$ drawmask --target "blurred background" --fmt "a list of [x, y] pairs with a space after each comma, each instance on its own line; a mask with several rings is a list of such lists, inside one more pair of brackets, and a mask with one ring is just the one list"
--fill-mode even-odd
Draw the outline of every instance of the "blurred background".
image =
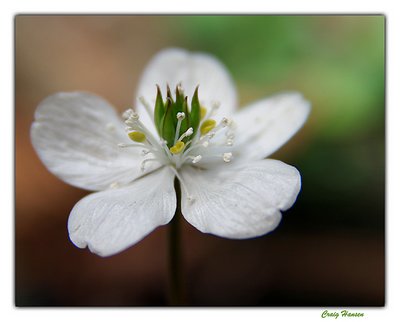
[[274, 232], [256, 239], [235, 241], [202, 234], [183, 220], [184, 274], [188, 305], [198, 306], [381, 306], [385, 303], [385, 16], [16, 16], [15, 21], [15, 99], [16, 186], [15, 222], [15, 300], [16, 306], [162, 306], [167, 304], [167, 226], [159, 228], [135, 246], [120, 254], [107, 258], [102, 258], [77, 248], [69, 241], [66, 226], [69, 213], [75, 203], [89, 192], [69, 186], [50, 174], [39, 160], [30, 143], [29, 131], [37, 104], [53, 92], [79, 90], [94, 92], [107, 99], [120, 111], [132, 105], [134, 92], [143, 67], [153, 55], [165, 47], [175, 46], [214, 54], [229, 68], [236, 83], [241, 106], [279, 91], [298, 90], [313, 103], [312, 113], [304, 128], [286, 145], [271, 157], [298, 167], [303, 177], [302, 190], [294, 207], [286, 212], [280, 225]]

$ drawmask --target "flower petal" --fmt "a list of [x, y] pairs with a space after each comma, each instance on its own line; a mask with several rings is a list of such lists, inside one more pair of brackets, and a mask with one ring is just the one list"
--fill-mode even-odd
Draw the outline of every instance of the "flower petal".
[[176, 196], [174, 188], [174, 175], [170, 169], [164, 167], [135, 181], [129, 186], [91, 194], [79, 201], [73, 208], [68, 221], [68, 228], [71, 241], [77, 246], [81, 248], [88, 246], [91, 251], [101, 256], [109, 256], [122, 251], [138, 242], [157, 227], [168, 223], [174, 215], [176, 207]]
[[[52, 173], [71, 185], [90, 190], [100, 190], [105, 189], [112, 185], [127, 183], [144, 174], [140, 169], [141, 158], [139, 149], [120, 149], [117, 144], [122, 142], [129, 143], [128, 137], [124, 130], [125, 126], [109, 103], [99, 97], [92, 94], [80, 92], [72, 92], [70, 93], [57, 93], [46, 98], [38, 107], [35, 114], [35, 120], [31, 128], [31, 137], [34, 148], [42, 161]], [[155, 168], [147, 167], [147, 173]]]
[[293, 167], [276, 160], [267, 159], [253, 162], [239, 167], [220, 168], [216, 170], [203, 170], [193, 167], [182, 168], [182, 175], [187, 185], [188, 193], [194, 200], [190, 200], [182, 194], [182, 212], [187, 221], [201, 231], [223, 237], [239, 239], [255, 237], [268, 233], [277, 227], [281, 218], [280, 210], [285, 210], [292, 206], [300, 190], [301, 180], [299, 172]]
[[225, 116], [231, 115], [236, 107], [236, 91], [232, 80], [229, 73], [223, 65], [214, 57], [210, 55], [202, 53], [190, 53], [182, 49], [173, 48], [160, 51], [149, 63], [144, 71], [140, 81], [137, 93], [137, 109], [143, 123], [155, 130], [153, 121], [146, 112], [139, 100], [141, 96], [145, 98], [152, 108], [154, 108], [156, 93], [156, 84], [160, 85], [165, 99], [166, 95], [166, 87], [167, 83], [171, 87], [171, 91], [174, 91], [177, 84], [181, 83], [186, 95], [189, 97], [189, 103], [197, 85], [199, 85], [199, 93], [200, 103], [209, 109], [216, 100], [221, 104], [217, 115]]
[[310, 103], [303, 98], [301, 94], [297, 93], [282, 93], [255, 103], [237, 112], [234, 116], [234, 120], [237, 125], [234, 148], [235, 150], [234, 156], [249, 160], [255, 160], [264, 158], [272, 154], [293, 136], [302, 126], [308, 117], [310, 110]]

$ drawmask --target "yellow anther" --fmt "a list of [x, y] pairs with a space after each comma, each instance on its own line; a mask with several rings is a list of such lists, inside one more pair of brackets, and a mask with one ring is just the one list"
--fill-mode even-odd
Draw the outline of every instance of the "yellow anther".
[[207, 109], [205, 107], [201, 106], [200, 109], [200, 119], [203, 120], [207, 113]]
[[177, 141], [175, 145], [170, 148], [170, 152], [173, 154], [176, 154], [181, 153], [185, 146], [185, 143], [181, 141]]
[[129, 138], [133, 141], [138, 142], [144, 142], [146, 139], [146, 135], [143, 133], [139, 131], [136, 131], [128, 133]]
[[204, 135], [211, 131], [211, 130], [215, 128], [216, 124], [216, 121], [212, 119], [207, 119], [201, 124], [200, 129], [201, 135]]

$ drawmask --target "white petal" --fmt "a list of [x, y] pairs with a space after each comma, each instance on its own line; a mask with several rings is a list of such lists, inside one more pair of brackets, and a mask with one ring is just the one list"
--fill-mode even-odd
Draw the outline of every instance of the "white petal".
[[[109, 103], [99, 97], [92, 94], [79, 92], [58, 93], [48, 97], [38, 106], [35, 115], [35, 120], [31, 128], [31, 137], [33, 145], [41, 160], [52, 173], [71, 185], [90, 190], [101, 190], [117, 184], [123, 185], [144, 174], [140, 170], [140, 164], [141, 160], [140, 149], [123, 149], [118, 147], [118, 143], [129, 143], [128, 137], [124, 130], [125, 126]], [[155, 170], [148, 166], [147, 171]]]
[[238, 111], [234, 116], [234, 120], [237, 125], [234, 147], [235, 151], [234, 155], [248, 160], [253, 160], [265, 158], [273, 153], [291, 138], [302, 126], [308, 117], [310, 110], [310, 103], [303, 98], [301, 94], [297, 93], [283, 93], [255, 103]]
[[71, 241], [77, 246], [81, 248], [88, 246], [91, 251], [101, 256], [109, 256], [120, 252], [138, 242], [157, 227], [168, 223], [174, 215], [176, 207], [176, 196], [174, 188], [174, 175], [169, 168], [163, 168], [135, 181], [127, 187], [99, 192], [91, 194], [78, 202], [73, 209], [68, 220], [68, 228]]
[[276, 160], [266, 159], [243, 165], [239, 168], [235, 167], [220, 168], [216, 170], [203, 170], [193, 167], [182, 168], [182, 175], [187, 185], [188, 193], [194, 200], [190, 200], [182, 194], [182, 212], [187, 221], [202, 232], [209, 233], [219, 236], [238, 239], [256, 237], [272, 231], [279, 224], [281, 217], [280, 210], [285, 210], [292, 206], [300, 190], [301, 181], [299, 172], [293, 167]]
[[154, 128], [152, 120], [148, 115], [138, 99], [142, 95], [150, 104], [154, 108], [156, 93], [156, 83], [160, 86], [165, 100], [166, 92], [166, 84], [170, 86], [174, 98], [176, 84], [181, 83], [185, 93], [189, 98], [189, 103], [197, 85], [199, 85], [199, 97], [200, 101], [206, 108], [210, 108], [215, 100], [221, 104], [215, 117], [231, 115], [236, 107], [236, 91], [232, 80], [229, 73], [223, 65], [214, 57], [210, 55], [202, 53], [190, 53], [181, 49], [174, 48], [164, 50], [154, 56], [145, 69], [140, 81], [137, 93], [137, 109], [143, 123], [150, 127]]

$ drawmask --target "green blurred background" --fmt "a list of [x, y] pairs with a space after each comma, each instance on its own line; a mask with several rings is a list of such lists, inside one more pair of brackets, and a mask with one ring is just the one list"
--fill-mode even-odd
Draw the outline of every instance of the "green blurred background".
[[284, 147], [271, 156], [298, 167], [303, 177], [302, 191], [295, 206], [286, 212], [279, 227], [271, 234], [253, 240], [235, 241], [202, 234], [185, 222], [183, 229], [186, 287], [189, 306], [259, 305], [264, 306], [383, 306], [385, 299], [385, 16], [17, 16], [15, 20], [16, 189], [15, 226], [15, 293], [17, 306], [89, 306], [166, 305], [167, 274], [166, 227], [159, 228], [137, 245], [118, 255], [104, 259], [74, 247], [68, 240], [66, 222], [73, 205], [88, 192], [68, 186], [51, 175], [39, 161], [30, 144], [29, 129], [36, 106], [46, 96], [59, 91], [82, 90], [94, 92], [106, 98], [120, 111], [131, 105], [141, 71], [153, 54], [166, 47], [182, 47], [195, 51], [205, 51], [215, 55], [228, 67], [237, 86], [241, 106], [279, 91], [298, 90], [312, 103], [312, 112], [304, 128]]

